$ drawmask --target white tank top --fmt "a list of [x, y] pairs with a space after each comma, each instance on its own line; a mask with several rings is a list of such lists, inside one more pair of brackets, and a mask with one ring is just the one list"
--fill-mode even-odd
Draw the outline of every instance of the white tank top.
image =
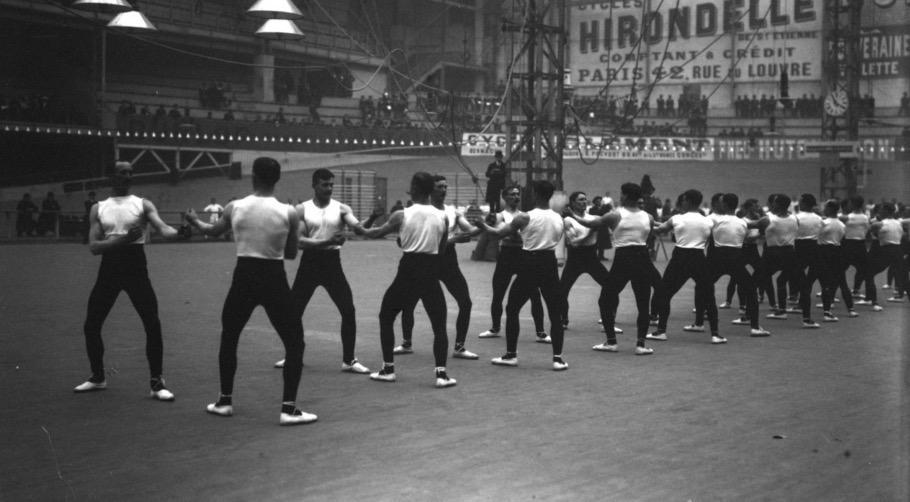
[[441, 241], [446, 234], [447, 226], [445, 211], [428, 204], [415, 204], [403, 210], [403, 218], [399, 234], [400, 246], [405, 253], [417, 253], [434, 255], [438, 254]]
[[142, 236], [130, 244], [144, 244], [147, 239], [147, 221], [144, 210], [143, 199], [133, 194], [119, 197], [112, 197], [98, 202], [98, 218], [101, 224], [105, 237], [126, 235], [130, 228], [140, 226], [143, 230]]
[[[512, 247], [522, 247], [522, 238], [516, 233], [512, 233], [501, 238], [500, 243], [501, 246]], [[516, 215], [521, 213], [520, 211], [510, 212], [508, 210], [504, 210], [499, 213], [500, 214], [505, 225], [510, 225]]]
[[[575, 218], [567, 217], [563, 219], [566, 236], [566, 244], [571, 247], [586, 247], [596, 245], [597, 237], [597, 232], [593, 229], [583, 226], [574, 219]], [[583, 221], [592, 221], [598, 218], [586, 212], [581, 218]]]
[[705, 250], [707, 241], [711, 234], [712, 223], [710, 219], [698, 212], [688, 212], [674, 215], [670, 218], [676, 242], [675, 246], [678, 248], [691, 249], [698, 249]]
[[769, 224], [765, 231], [765, 242], [768, 247], [775, 247], [794, 246], [798, 224], [794, 215], [789, 214], [785, 217], [780, 217], [770, 212], [768, 215], [769, 220]]
[[818, 234], [818, 243], [821, 245], [827, 245], [840, 246], [845, 232], [845, 224], [836, 217], [823, 218], [823, 224]]
[[550, 209], [543, 209], [535, 208], [527, 213], [529, 217], [529, 222], [520, 232], [523, 242], [523, 250], [528, 251], [534, 251], [551, 250], [555, 248], [564, 235], [564, 226], [562, 217], [554, 211]]
[[880, 245], [885, 245], [890, 244], [899, 245], [904, 233], [900, 220], [892, 218], [881, 220], [882, 227], [878, 229], [878, 237]]
[[650, 218], [648, 213], [640, 209], [634, 210], [630, 210], [624, 207], [616, 209], [620, 215], [620, 219], [612, 233], [612, 243], [614, 247], [641, 246], [645, 246], [651, 230]]
[[293, 207], [278, 201], [274, 196], [265, 197], [250, 195], [242, 199], [234, 201], [231, 216], [232, 230], [237, 247], [237, 256], [276, 260], [282, 260], [290, 229], [289, 212]]
[[458, 213], [454, 205], [444, 205], [444, 210], [446, 217], [448, 221], [448, 229], [449, 235], [452, 235], [456, 230]]
[[796, 238], [799, 240], [806, 239], [816, 240], [823, 225], [822, 219], [817, 213], [798, 211], [795, 216], [797, 220], [798, 225]]
[[848, 213], [845, 224], [845, 239], [856, 240], [865, 240], [867, 234], [871, 226], [869, 218], [867, 215], [860, 213]]
[[[301, 204], [303, 210], [302, 233], [308, 238], [327, 239], [343, 229], [344, 225], [341, 214], [341, 203], [333, 199], [324, 207], [318, 207], [312, 199]], [[331, 249], [335, 250], [340, 249], [340, 245], [324, 246], [320, 249]]]
[[715, 246], [720, 247], [726, 247], [741, 248], [748, 232], [748, 229], [746, 221], [734, 215], [729, 214], [711, 215], [714, 225], [712, 231]]

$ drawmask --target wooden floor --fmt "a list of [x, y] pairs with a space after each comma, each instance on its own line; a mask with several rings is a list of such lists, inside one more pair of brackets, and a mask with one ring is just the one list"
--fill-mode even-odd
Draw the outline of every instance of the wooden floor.
[[[635, 312], [629, 289], [622, 294], [619, 317], [621, 353], [605, 354], [590, 350], [600, 341], [595, 301], [599, 288], [586, 276], [572, 290], [571, 324], [564, 353], [571, 369], [558, 374], [550, 370], [550, 346], [533, 343], [529, 312], [523, 311], [518, 368], [493, 367], [488, 361], [504, 351], [504, 339], [477, 340], [476, 334], [488, 328], [492, 263], [469, 262], [469, 244], [459, 250], [474, 302], [468, 348], [482, 355], [479, 361], [449, 360], [449, 373], [459, 381], [455, 388], [435, 390], [429, 323], [418, 306], [414, 355], [397, 358], [398, 383], [386, 384], [340, 372], [339, 316], [325, 293], [318, 291], [304, 317], [307, 344], [300, 398], [301, 409], [320, 415], [316, 424], [290, 428], [278, 427], [281, 377], [271, 365], [284, 354], [263, 312], [256, 311], [241, 339], [233, 418], [205, 415], [203, 407], [217, 397], [220, 312], [234, 263], [232, 243], [152, 244], [147, 251], [165, 334], [165, 375], [177, 402], [159, 403], [148, 398], [143, 328], [124, 294], [104, 325], [109, 390], [84, 396], [71, 392], [89, 373], [82, 332], [86, 301], [100, 261], [78, 245], [0, 245], [0, 501], [45, 500], [414, 500], [613, 500], [696, 501], [719, 500], [908, 500], [908, 323], [910, 304], [887, 304], [880, 314], [860, 306], [860, 317], [810, 330], [799, 329], [799, 318], [764, 323], [774, 336], [750, 339], [747, 328], [730, 325], [735, 309], [720, 312], [727, 345], [711, 346], [707, 334], [682, 333], [681, 327], [691, 321], [691, 283], [674, 299], [668, 342], [653, 342], [653, 357], [633, 357]], [[349, 242], [341, 253], [357, 304], [359, 360], [373, 369], [380, 365], [377, 315], [381, 296], [394, 275], [399, 252], [393, 242]], [[454, 336], [455, 303], [449, 298], [450, 337]]]

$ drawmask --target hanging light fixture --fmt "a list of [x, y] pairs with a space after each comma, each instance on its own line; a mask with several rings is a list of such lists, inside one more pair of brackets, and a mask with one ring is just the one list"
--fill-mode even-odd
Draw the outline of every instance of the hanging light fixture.
[[140, 31], [157, 31], [157, 29], [146, 16], [137, 10], [131, 10], [119, 14], [108, 23], [107, 27], [116, 29]]
[[303, 17], [302, 13], [294, 4], [291, 0], [258, 0], [255, 4], [246, 11], [248, 16], [267, 19], [298, 19]]
[[256, 36], [267, 39], [276, 40], [301, 40], [306, 36], [293, 21], [286, 19], [269, 19], [255, 32]]
[[76, 0], [72, 5], [73, 8], [91, 12], [112, 14], [124, 12], [132, 10], [133, 6], [126, 0]]

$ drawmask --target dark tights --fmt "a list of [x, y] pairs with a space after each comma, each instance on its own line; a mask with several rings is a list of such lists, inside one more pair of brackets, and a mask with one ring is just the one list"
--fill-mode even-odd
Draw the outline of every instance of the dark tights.
[[247, 257], [238, 257], [231, 286], [222, 311], [222, 329], [219, 359], [222, 395], [232, 395], [237, 364], [237, 351], [240, 335], [255, 308], [260, 305], [264, 308], [269, 319], [285, 347], [285, 364], [283, 370], [283, 402], [292, 402], [296, 399], [302, 368], [302, 358], [304, 347], [302, 322], [288, 284], [282, 261]]
[[163, 346], [161, 325], [158, 315], [157, 298], [148, 277], [146, 259], [142, 245], [130, 245], [103, 254], [98, 276], [89, 298], [84, 329], [85, 341], [93, 378], [97, 380], [104, 380], [104, 366], [103, 361], [104, 347], [101, 335], [102, 326], [121, 291], [126, 292], [142, 321], [146, 335], [146, 355], [149, 365], [151, 378], [159, 378], [162, 373]]
[[614, 261], [607, 284], [602, 290], [599, 301], [601, 312], [605, 313], [603, 320], [603, 327], [606, 334], [608, 344], [616, 344], [616, 335], [614, 331], [616, 314], [619, 301], [619, 294], [625, 287], [627, 283], [631, 282], [638, 311], [637, 322], [637, 343], [640, 347], [645, 345], [645, 339], [649, 325], [649, 304], [651, 289], [654, 288], [654, 295], [658, 298], [658, 302], [662, 302], [665, 292], [660, 274], [654, 266], [650, 258], [647, 246], [623, 246], [615, 248]]
[[301, 317], [317, 287], [322, 286], [337, 307], [341, 316], [341, 334], [343, 353], [342, 361], [349, 364], [354, 358], [356, 339], [356, 331], [355, 310], [352, 292], [341, 266], [339, 250], [305, 250], [302, 254], [300, 263], [292, 289], [296, 307]]

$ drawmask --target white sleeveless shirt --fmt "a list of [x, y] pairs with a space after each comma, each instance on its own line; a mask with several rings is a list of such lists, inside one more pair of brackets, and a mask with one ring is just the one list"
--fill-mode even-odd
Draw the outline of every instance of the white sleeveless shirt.
[[131, 227], [141, 226], [143, 233], [141, 237], [129, 244], [144, 244], [147, 239], [147, 221], [144, 210], [143, 199], [134, 195], [128, 195], [117, 197], [112, 197], [98, 202], [98, 218], [101, 224], [105, 237], [126, 235]]
[[795, 215], [789, 214], [785, 217], [780, 217], [772, 213], [768, 213], [769, 224], [765, 230], [765, 242], [768, 247], [777, 247], [794, 246], [798, 225]]
[[714, 243], [716, 247], [724, 247], [741, 248], [748, 233], [748, 229], [747, 222], [743, 219], [731, 214], [713, 214], [709, 217], [713, 222], [713, 227], [712, 231]]
[[[521, 247], [523, 243], [521, 237], [516, 233], [512, 233], [505, 236], [500, 239], [500, 245], [508, 247]], [[516, 215], [521, 214], [521, 211], [510, 212], [507, 210], [502, 210], [499, 214], [501, 215], [503, 223], [506, 225], [510, 225]]]
[[[306, 237], [320, 239], [327, 239], [342, 230], [345, 224], [342, 219], [341, 210], [341, 203], [331, 198], [325, 207], [318, 207], [312, 199], [301, 204], [303, 211], [302, 232]], [[326, 249], [337, 250], [342, 247], [339, 245], [321, 247], [320, 249]]]
[[429, 204], [414, 204], [403, 210], [403, 218], [399, 234], [400, 246], [405, 253], [416, 253], [438, 255], [440, 244], [447, 231], [447, 220], [445, 212]]
[[536, 251], [551, 250], [555, 248], [564, 235], [564, 226], [562, 217], [557, 213], [550, 209], [544, 209], [536, 208], [527, 212], [529, 219], [528, 224], [519, 232], [523, 241], [523, 245], [522, 249], [526, 251]]
[[[579, 247], [588, 247], [596, 245], [597, 237], [597, 231], [593, 229], [583, 226], [571, 217], [564, 217], [564, 225], [566, 236], [566, 244], [570, 247], [576, 248]], [[584, 221], [592, 221], [598, 218], [590, 214], [586, 211], [580, 218]]]
[[676, 247], [686, 249], [698, 249], [705, 250], [707, 241], [711, 234], [712, 224], [711, 220], [707, 217], [698, 212], [689, 211], [685, 213], [673, 215], [670, 219], [676, 241]]
[[840, 246], [845, 232], [845, 224], [836, 217], [823, 218], [823, 225], [818, 234], [818, 241], [819, 245], [827, 245]]
[[881, 221], [882, 225], [878, 231], [878, 237], [880, 245], [899, 245], [904, 234], [900, 219], [888, 218]]
[[290, 229], [289, 212], [292, 207], [279, 201], [274, 197], [262, 197], [254, 195], [250, 195], [242, 199], [234, 201], [231, 216], [232, 230], [237, 247], [237, 256], [276, 260], [282, 260]]
[[867, 215], [860, 213], [848, 213], [846, 218], [845, 227], [845, 239], [856, 240], [865, 240], [867, 234], [871, 226], [871, 223]]
[[815, 213], [811, 212], [798, 211], [795, 216], [798, 224], [796, 240], [808, 239], [817, 240], [818, 236], [823, 224], [820, 216]]
[[620, 215], [620, 219], [612, 233], [612, 243], [615, 248], [631, 246], [645, 246], [651, 230], [650, 218], [648, 213], [640, 209], [632, 211], [623, 207], [616, 209]]

